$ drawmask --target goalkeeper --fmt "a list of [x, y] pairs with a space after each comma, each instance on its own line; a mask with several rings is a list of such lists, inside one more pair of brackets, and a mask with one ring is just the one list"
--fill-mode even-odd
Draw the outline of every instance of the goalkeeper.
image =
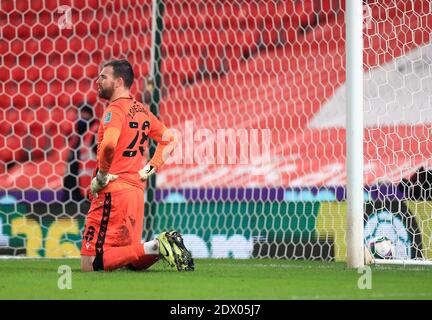
[[[180, 234], [174, 231], [161, 233], [156, 239], [145, 243], [141, 243], [144, 217], [144, 181], [159, 169], [175, 146], [174, 136], [144, 105], [131, 97], [130, 90], [134, 79], [133, 68], [127, 60], [114, 60], [104, 64], [96, 83], [99, 97], [110, 101], [105, 111], [98, 131], [97, 164], [96, 174], [91, 182], [91, 205], [89, 209], [82, 241], [81, 258], [81, 271], [112, 270], [126, 266], [135, 269], [147, 269], [161, 257], [178, 270], [193, 270], [193, 261], [189, 252], [185, 247]], [[147, 165], [144, 151], [149, 138], [156, 140], [158, 144], [154, 155]]]

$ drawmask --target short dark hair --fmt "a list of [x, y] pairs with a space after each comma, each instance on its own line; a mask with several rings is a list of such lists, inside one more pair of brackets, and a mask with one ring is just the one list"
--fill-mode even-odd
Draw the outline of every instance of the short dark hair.
[[123, 78], [125, 87], [129, 89], [132, 85], [134, 80], [134, 74], [133, 69], [131, 65], [128, 61], [123, 59], [124, 60], [112, 60], [104, 64], [103, 66], [106, 67], [110, 66], [113, 67], [113, 74], [115, 78], [119, 77]]

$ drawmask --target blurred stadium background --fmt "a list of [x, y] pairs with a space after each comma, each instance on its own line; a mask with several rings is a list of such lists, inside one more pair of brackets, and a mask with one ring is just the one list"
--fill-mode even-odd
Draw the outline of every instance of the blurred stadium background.
[[[159, 116], [163, 122], [182, 133], [181, 147], [183, 158], [202, 142], [195, 134], [202, 128], [214, 133], [219, 129], [271, 130], [270, 140], [256, 143], [271, 156], [240, 163], [241, 141], [237, 136], [234, 161], [198, 163], [194, 161], [167, 164], [157, 176], [157, 187], [142, 237], [149, 238], [166, 229], [175, 228], [182, 232], [196, 258], [235, 258], [268, 257], [343, 261], [346, 256], [345, 233], [346, 196], [345, 139], [345, 0], [266, 1], [164, 0]], [[96, 97], [95, 80], [103, 61], [125, 57], [133, 64], [136, 77], [133, 93], [136, 98], [149, 103], [153, 97], [148, 85], [152, 42], [152, 4], [150, 0], [125, 1], [77, 0], [1, 0], [0, 131], [0, 254], [51, 257], [78, 256], [85, 215], [89, 206], [88, 187], [95, 165], [95, 135], [105, 103]], [[398, 256], [405, 258], [432, 258], [432, 207], [430, 203], [428, 172], [432, 152], [431, 130], [432, 57], [431, 36], [432, 18], [430, 1], [364, 0], [365, 140], [365, 241], [376, 235], [387, 235], [397, 244]]]

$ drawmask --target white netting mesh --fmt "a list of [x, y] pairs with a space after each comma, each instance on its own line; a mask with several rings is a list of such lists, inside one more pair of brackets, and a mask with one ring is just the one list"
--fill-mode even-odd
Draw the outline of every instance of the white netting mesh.
[[[279, 257], [345, 260], [346, 171], [345, 166], [345, 44], [344, 1], [305, 0], [301, 1], [171, 1], [165, 1], [162, 61], [162, 96], [159, 118], [177, 132], [180, 147], [158, 176], [155, 209], [144, 232], [146, 237], [170, 228], [180, 229], [196, 257]], [[150, 60], [151, 40], [151, 1], [1, 1], [1, 92], [0, 183], [3, 197], [0, 206], [0, 252], [47, 256], [77, 255], [88, 201], [85, 197], [94, 166], [94, 137], [104, 105], [97, 97], [94, 81], [102, 62], [114, 58], [128, 58], [134, 67], [137, 79], [132, 94], [148, 102], [151, 94], [145, 92]], [[432, 226], [430, 202], [415, 200], [413, 182], [405, 181], [422, 165], [426, 172], [431, 154], [429, 110], [431, 96], [430, 1], [395, 1], [365, 1], [365, 159], [366, 241], [377, 235], [386, 234], [396, 243], [401, 256], [430, 258]]]

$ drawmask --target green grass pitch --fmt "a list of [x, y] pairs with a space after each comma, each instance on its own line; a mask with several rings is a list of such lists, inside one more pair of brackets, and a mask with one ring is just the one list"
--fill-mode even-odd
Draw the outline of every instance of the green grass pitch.
[[[139, 272], [123, 270], [111, 272], [83, 273], [79, 270], [80, 264], [78, 259], [14, 259], [12, 260], [0, 260], [0, 299], [137, 299], [164, 300], [191, 299], [195, 300], [234, 299], [247, 300], [270, 299], [275, 300], [298, 299], [432, 299], [432, 268], [416, 267], [375, 266], [371, 268], [372, 280], [372, 288], [362, 290], [358, 288], [359, 277], [363, 276], [355, 269], [348, 269], [344, 263], [261, 259], [238, 260], [230, 259], [196, 259], [196, 271], [179, 273], [170, 269], [160, 262], [148, 270]], [[72, 289], [58, 289], [59, 274], [57, 269], [62, 265], [69, 265], [72, 271]]]

